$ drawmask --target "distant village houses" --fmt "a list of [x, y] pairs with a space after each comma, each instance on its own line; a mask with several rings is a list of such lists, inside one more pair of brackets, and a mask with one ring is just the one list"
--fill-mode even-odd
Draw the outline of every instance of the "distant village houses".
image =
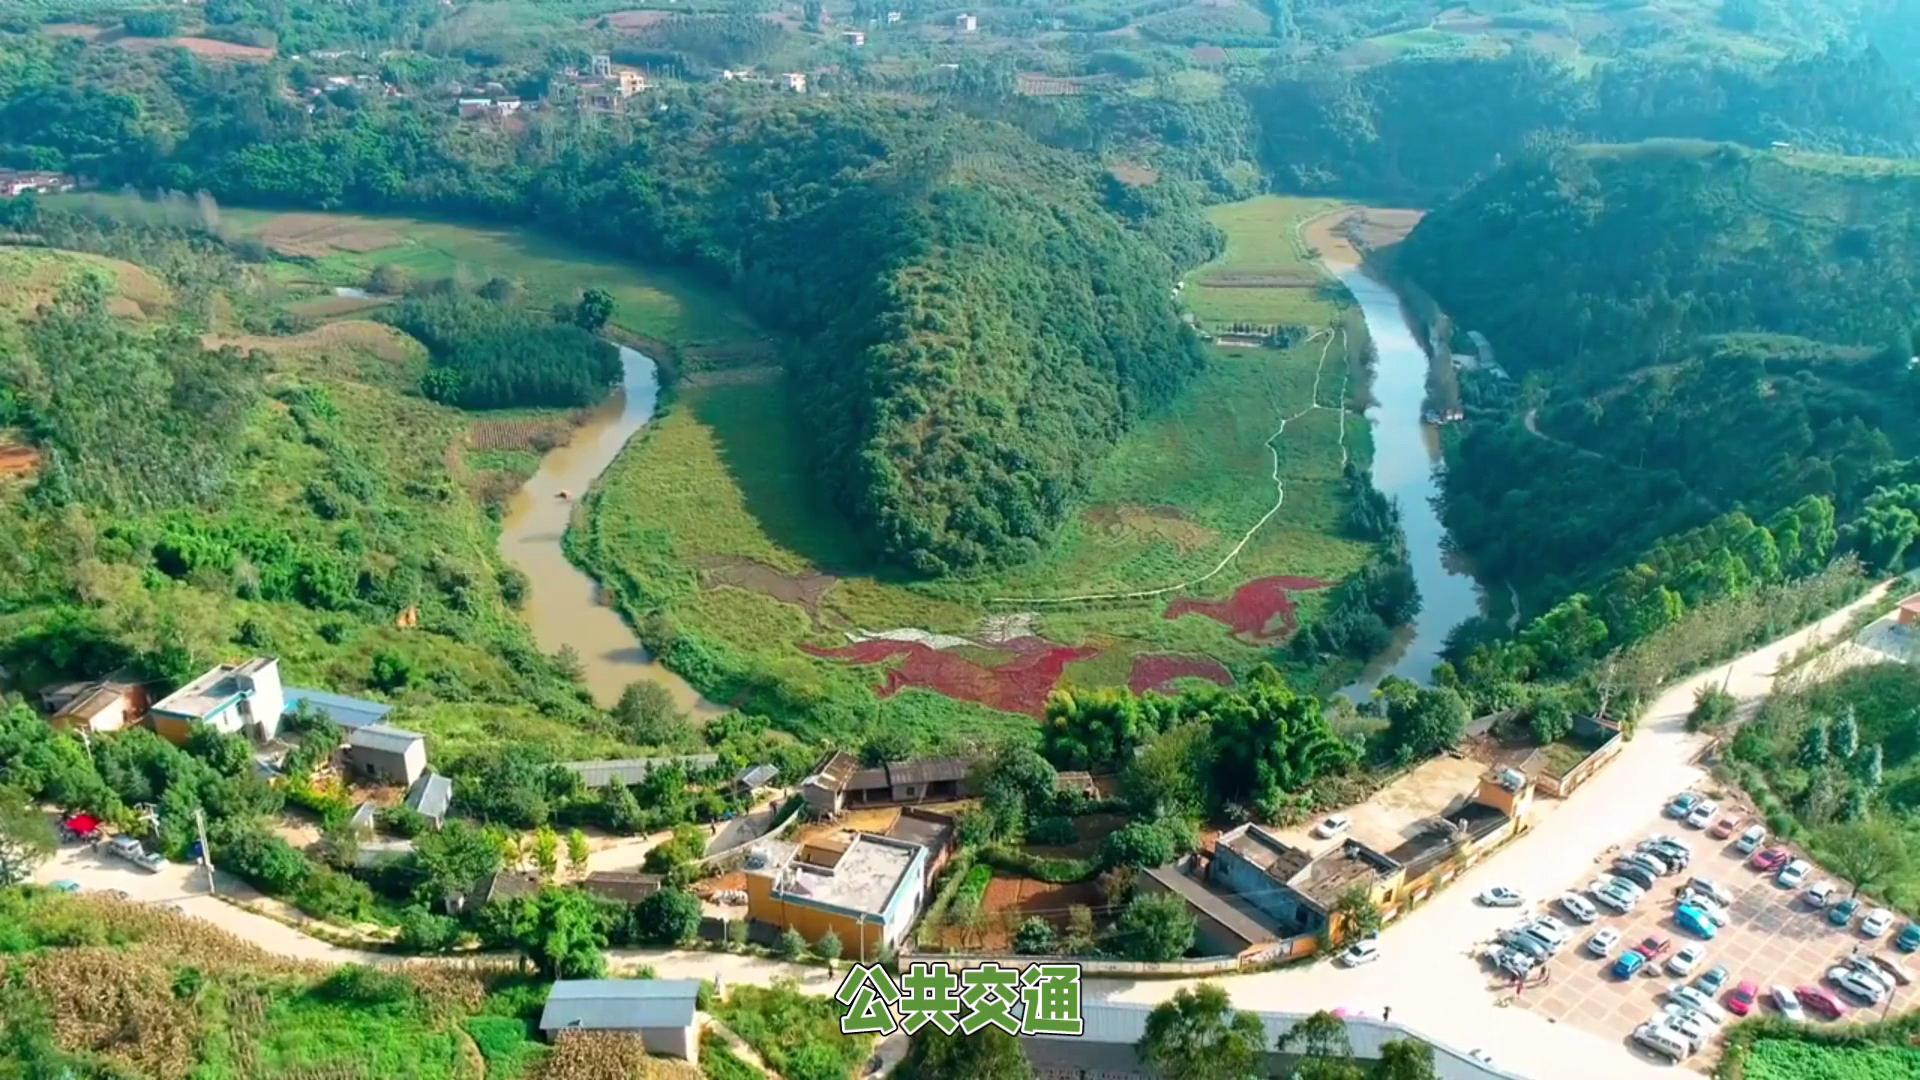
[[15, 197], [28, 193], [53, 194], [72, 191], [76, 185], [74, 178], [68, 175], [55, 172], [0, 169], [0, 195]]

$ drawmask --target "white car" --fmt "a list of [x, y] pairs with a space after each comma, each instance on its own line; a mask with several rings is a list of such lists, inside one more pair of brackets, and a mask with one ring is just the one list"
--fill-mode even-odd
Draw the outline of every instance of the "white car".
[[1816, 909], [1824, 908], [1835, 892], [1835, 887], [1833, 883], [1828, 881], [1820, 881], [1809, 887], [1803, 895], [1805, 900], [1809, 907]]
[[1806, 860], [1794, 859], [1779, 871], [1776, 880], [1777, 884], [1781, 887], [1790, 889], [1798, 887], [1810, 873], [1813, 867]]
[[1683, 892], [1680, 902], [1698, 909], [1708, 920], [1718, 927], [1724, 927], [1730, 924], [1731, 918], [1729, 912], [1709, 895], [1695, 891]]
[[1596, 921], [1599, 915], [1593, 904], [1578, 894], [1569, 892], [1559, 899], [1560, 906], [1571, 916], [1582, 924], [1590, 924]]
[[1566, 944], [1570, 932], [1567, 926], [1551, 915], [1541, 915], [1526, 925], [1527, 931], [1548, 943], [1556, 953]]
[[1645, 895], [1646, 890], [1631, 880], [1614, 874], [1602, 873], [1596, 876], [1596, 884], [1625, 891], [1637, 900]]
[[134, 863], [150, 873], [157, 872], [165, 866], [165, 860], [160, 854], [147, 852], [139, 841], [127, 835], [116, 835], [107, 842], [107, 849], [111, 854]]
[[1524, 901], [1520, 894], [1513, 889], [1503, 886], [1498, 886], [1482, 891], [1476, 898], [1478, 902], [1484, 906], [1497, 907], [1519, 907]]
[[1495, 966], [1505, 973], [1517, 978], [1526, 976], [1536, 965], [1535, 959], [1522, 951], [1506, 947], [1495, 954], [1493, 960]]
[[1733, 896], [1729, 891], [1712, 880], [1701, 877], [1692, 877], [1687, 885], [1689, 889], [1707, 894], [1724, 906], [1733, 904]]
[[1663, 1023], [1649, 1021], [1636, 1029], [1633, 1034], [1634, 1041], [1652, 1052], [1675, 1062], [1683, 1060], [1692, 1053], [1691, 1045], [1686, 1038]]
[[1663, 1007], [1661, 1015], [1655, 1018], [1686, 1038], [1692, 1050], [1696, 1052], [1710, 1041], [1714, 1033], [1714, 1027], [1709, 1020], [1696, 1011], [1677, 1004], [1670, 1003]]
[[1316, 825], [1312, 831], [1314, 836], [1323, 839], [1335, 837], [1348, 831], [1351, 826], [1351, 818], [1345, 815], [1333, 815], [1324, 819]]
[[1877, 938], [1885, 934], [1891, 927], [1895, 918], [1894, 914], [1886, 908], [1876, 908], [1863, 919], [1859, 928], [1862, 935], [1871, 938]]
[[1622, 936], [1618, 929], [1611, 927], [1603, 927], [1597, 931], [1588, 942], [1586, 948], [1592, 955], [1603, 958], [1609, 956], [1620, 941]]
[[1668, 985], [1666, 996], [1670, 1000], [1700, 1013], [1715, 1024], [1724, 1022], [1726, 1014], [1710, 996], [1692, 986], [1676, 983]]
[[1826, 973], [1827, 980], [1835, 986], [1871, 1006], [1878, 1006], [1886, 996], [1886, 989], [1882, 983], [1851, 967], [1842, 965], [1830, 968]]
[[1806, 1016], [1804, 1008], [1800, 1003], [1793, 987], [1776, 985], [1771, 988], [1770, 997], [1784, 1019], [1794, 1022], [1805, 1022]]
[[1891, 993], [1897, 984], [1894, 978], [1866, 955], [1855, 953], [1842, 959], [1840, 966], [1848, 967], [1867, 979], [1877, 984], [1886, 992]]
[[1718, 810], [1718, 804], [1710, 800], [1699, 803], [1690, 811], [1685, 819], [1687, 825], [1694, 828], [1704, 828], [1711, 823]]
[[1669, 974], [1682, 977], [1691, 975], [1706, 959], [1706, 949], [1703, 944], [1691, 943], [1676, 951], [1668, 960], [1665, 966]]
[[1751, 854], [1766, 840], [1767, 834], [1763, 826], [1754, 825], [1741, 834], [1736, 843], [1737, 850], [1744, 854]]
[[1364, 940], [1353, 944], [1339, 954], [1340, 963], [1349, 968], [1361, 966], [1373, 962], [1379, 958], [1380, 950], [1376, 941]]

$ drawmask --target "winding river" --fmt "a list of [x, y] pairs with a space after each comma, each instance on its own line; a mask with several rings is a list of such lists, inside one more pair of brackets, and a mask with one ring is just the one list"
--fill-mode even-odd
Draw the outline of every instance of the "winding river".
[[1429, 358], [1397, 293], [1364, 271], [1350, 244], [1333, 238], [1330, 229], [1316, 230], [1315, 243], [1327, 265], [1354, 298], [1363, 315], [1374, 356], [1370, 406], [1366, 415], [1372, 431], [1374, 449], [1370, 472], [1374, 486], [1398, 505], [1411, 565], [1421, 599], [1421, 609], [1409, 623], [1398, 628], [1389, 647], [1370, 661], [1359, 678], [1342, 692], [1351, 698], [1363, 701], [1385, 676], [1393, 675], [1428, 684], [1451, 630], [1485, 610], [1485, 593], [1468, 566], [1449, 546], [1436, 501], [1441, 492], [1444, 467], [1438, 429], [1423, 419]]
[[569, 562], [561, 543], [578, 501], [631, 438], [652, 419], [660, 389], [655, 361], [636, 350], [621, 345], [622, 386], [575, 431], [570, 442], [544, 455], [538, 470], [511, 499], [501, 526], [500, 552], [507, 562], [527, 575], [529, 582], [523, 613], [541, 650], [551, 653], [570, 646], [581, 658], [586, 683], [598, 704], [611, 706], [629, 683], [646, 680], [666, 688], [679, 708], [698, 717], [724, 712], [675, 673], [651, 659], [619, 614], [604, 602], [596, 581]]

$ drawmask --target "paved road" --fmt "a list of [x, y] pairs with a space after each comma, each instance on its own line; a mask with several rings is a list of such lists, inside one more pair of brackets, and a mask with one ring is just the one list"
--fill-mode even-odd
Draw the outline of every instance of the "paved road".
[[[1524, 835], [1480, 864], [1384, 932], [1382, 960], [1354, 971], [1319, 964], [1227, 979], [1226, 984], [1238, 1006], [1301, 1013], [1341, 1006], [1377, 1014], [1390, 1006], [1393, 1020], [1462, 1051], [1484, 1047], [1501, 1068], [1524, 1076], [1564, 1080], [1674, 1075], [1673, 1068], [1639, 1056], [1625, 1044], [1552, 1022], [1530, 1009], [1498, 1006], [1486, 971], [1471, 954], [1472, 947], [1518, 919], [1515, 911], [1478, 907], [1472, 896], [1495, 883], [1519, 889], [1530, 902], [1548, 899], [1591, 878], [1596, 856], [1610, 845], [1636, 838], [1631, 832], [1661, 800], [1698, 782], [1704, 773], [1692, 763], [1706, 741], [1684, 729], [1697, 687], [1726, 680], [1735, 696], [1752, 703], [1770, 692], [1777, 664], [1818, 635], [1830, 636], [1886, 589], [1882, 588], [1815, 625], [1671, 687], [1646, 710], [1622, 755]], [[1155, 1001], [1171, 996], [1182, 982], [1099, 981], [1089, 985], [1087, 993], [1120, 1000]]]

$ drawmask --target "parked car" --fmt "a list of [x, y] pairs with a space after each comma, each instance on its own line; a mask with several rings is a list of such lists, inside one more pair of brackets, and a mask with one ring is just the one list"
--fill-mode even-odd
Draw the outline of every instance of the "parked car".
[[1691, 849], [1676, 839], [1664, 836], [1660, 836], [1643, 841], [1638, 848], [1639, 853], [1652, 856], [1659, 859], [1675, 869], [1682, 869], [1691, 863]]
[[1711, 940], [1717, 935], [1718, 927], [1706, 913], [1696, 906], [1683, 904], [1675, 909], [1674, 920], [1677, 926], [1691, 934], [1706, 940]]
[[1920, 948], [1920, 923], [1909, 922], [1900, 932], [1895, 939], [1894, 946], [1901, 951], [1910, 953]]
[[1570, 935], [1570, 929], [1552, 915], [1541, 915], [1525, 925], [1526, 930], [1549, 944], [1556, 953], [1565, 945]]
[[1876, 908], [1863, 919], [1859, 927], [1861, 934], [1869, 938], [1877, 938], [1883, 936], [1892, 926], [1894, 919], [1894, 914], [1886, 908]]
[[1604, 957], [1610, 954], [1619, 943], [1621, 936], [1620, 931], [1612, 927], [1603, 927], [1594, 933], [1588, 942], [1586, 948], [1593, 956]]
[[1715, 1032], [1714, 1025], [1705, 1017], [1696, 1011], [1674, 1003], [1670, 1003], [1663, 1007], [1661, 1015], [1655, 1018], [1686, 1039], [1691, 1052], [1697, 1052], [1710, 1041]]
[[1692, 986], [1675, 983], [1667, 987], [1665, 994], [1668, 999], [1699, 1012], [1717, 1024], [1724, 1022], [1726, 1014], [1709, 996]]
[[1638, 944], [1634, 947], [1634, 951], [1638, 953], [1646, 960], [1656, 960], [1667, 951], [1670, 946], [1670, 940], [1648, 935]]
[[1636, 906], [1637, 898], [1634, 894], [1627, 893], [1610, 884], [1604, 884], [1596, 882], [1591, 885], [1589, 890], [1594, 900], [1615, 912], [1624, 914], [1630, 912]]
[[1630, 859], [1619, 859], [1613, 865], [1610, 871], [1617, 876], [1630, 882], [1644, 891], [1649, 891], [1654, 888], [1656, 877], [1641, 864]]
[[1776, 847], [1762, 850], [1753, 854], [1749, 860], [1749, 864], [1753, 869], [1763, 872], [1774, 872], [1791, 860], [1791, 853], [1783, 848]]
[[1833, 904], [1827, 911], [1827, 919], [1831, 925], [1844, 927], [1849, 924], [1863, 904], [1859, 899], [1850, 897]]
[[1771, 1001], [1784, 1019], [1795, 1022], [1804, 1022], [1806, 1015], [1805, 1011], [1792, 988], [1776, 984], [1770, 991]]
[[1549, 944], [1529, 933], [1522, 928], [1514, 928], [1503, 933], [1499, 939], [1501, 943], [1509, 948], [1523, 953], [1537, 961], [1547, 960], [1555, 953]]
[[1764, 827], [1756, 824], [1751, 826], [1744, 831], [1736, 842], [1736, 849], [1743, 854], [1751, 853], [1760, 847], [1766, 840], [1767, 833]]
[[1791, 889], [1799, 887], [1811, 872], [1811, 864], [1804, 860], [1796, 859], [1788, 863], [1780, 869], [1776, 877], [1776, 884], [1783, 888]]
[[70, 879], [61, 879], [52, 883], [51, 888], [58, 892], [65, 894], [75, 894], [80, 892], [82, 888], [78, 882]]
[[1841, 1019], [1849, 1009], [1835, 995], [1820, 987], [1803, 985], [1796, 988], [1795, 997], [1805, 1010], [1821, 1017], [1832, 1020]]
[[1688, 864], [1689, 857], [1677, 850], [1659, 846], [1645, 847], [1633, 853], [1635, 858], [1649, 864], [1662, 876], [1677, 872]]
[[1710, 800], [1696, 804], [1688, 813], [1685, 819], [1687, 826], [1704, 829], [1712, 820], [1718, 809], [1717, 803]]
[[1324, 819], [1313, 828], [1313, 835], [1320, 838], [1331, 838], [1347, 832], [1351, 826], [1351, 819], [1346, 815], [1333, 815]]
[[1731, 923], [1731, 916], [1729, 912], [1706, 895], [1687, 890], [1680, 898], [1679, 903], [1696, 908], [1718, 927], [1724, 928]]
[[1665, 967], [1669, 974], [1684, 977], [1689, 975], [1704, 961], [1707, 951], [1704, 945], [1696, 943], [1690, 943], [1678, 950], [1666, 961]]
[[1582, 924], [1590, 924], [1596, 921], [1599, 915], [1593, 904], [1578, 894], [1569, 892], [1558, 899], [1560, 906], [1572, 917]]
[[1686, 1038], [1664, 1024], [1650, 1021], [1636, 1028], [1633, 1035], [1634, 1041], [1651, 1052], [1675, 1062], [1683, 1060], [1693, 1052]]
[[1835, 890], [1834, 883], [1822, 880], [1809, 887], [1803, 895], [1808, 907], [1815, 909], [1823, 908], [1831, 898]]
[[1697, 805], [1703, 801], [1704, 797], [1696, 793], [1690, 792], [1685, 792], [1674, 797], [1667, 806], [1665, 811], [1667, 816], [1676, 819], [1685, 819]]
[[1866, 954], [1854, 953], [1843, 958], [1838, 965], [1852, 969], [1863, 977], [1876, 984], [1885, 992], [1890, 993], [1896, 988], [1896, 981], [1890, 974], [1883, 970]]
[[1353, 944], [1340, 953], [1339, 960], [1345, 966], [1351, 968], [1371, 963], [1379, 959], [1380, 951], [1378, 944], [1371, 940], [1362, 940]]
[[1612, 967], [1612, 973], [1617, 977], [1624, 979], [1630, 978], [1640, 971], [1642, 967], [1648, 963], [1648, 958], [1639, 952], [1631, 950], [1622, 954], [1615, 962]]
[[1479, 893], [1476, 900], [1484, 906], [1499, 907], [1518, 907], [1524, 902], [1519, 892], [1504, 886], [1496, 886]]
[[1878, 1006], [1886, 996], [1886, 988], [1876, 980], [1849, 966], [1839, 965], [1826, 970], [1826, 979], [1831, 984], [1869, 1006]]
[[1721, 817], [1712, 826], [1709, 830], [1709, 835], [1714, 838], [1723, 840], [1731, 837], [1733, 833], [1740, 825], [1740, 820], [1737, 816], [1729, 814]]
[[1704, 973], [1695, 980], [1694, 985], [1697, 989], [1710, 996], [1716, 995], [1723, 989], [1730, 978], [1730, 973], [1724, 965], [1718, 965]]
[[139, 841], [130, 836], [120, 835], [112, 838], [107, 842], [107, 849], [109, 853], [131, 862], [149, 872], [158, 872], [165, 864], [164, 858], [156, 853], [148, 853]]
[[1534, 958], [1525, 953], [1512, 949], [1503, 949], [1494, 955], [1494, 964], [1500, 970], [1516, 978], [1524, 978], [1535, 966]]
[[1704, 893], [1712, 897], [1723, 906], [1730, 906], [1733, 902], [1734, 898], [1731, 892], [1710, 879], [1696, 876], [1690, 879], [1687, 887], [1692, 890]]
[[1750, 980], [1742, 980], [1727, 996], [1726, 1007], [1733, 1014], [1744, 1017], [1750, 1014], [1756, 1003], [1759, 992], [1757, 984]]

